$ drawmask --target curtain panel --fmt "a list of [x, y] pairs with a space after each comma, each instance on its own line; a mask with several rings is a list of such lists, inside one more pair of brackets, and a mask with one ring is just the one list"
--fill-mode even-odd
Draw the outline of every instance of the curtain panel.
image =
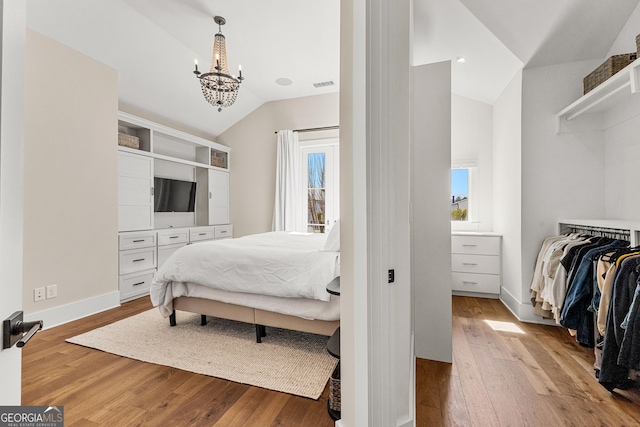
[[298, 136], [297, 132], [290, 130], [280, 130], [277, 134], [277, 156], [275, 197], [273, 231], [305, 231], [303, 226], [302, 197], [299, 160], [300, 154]]

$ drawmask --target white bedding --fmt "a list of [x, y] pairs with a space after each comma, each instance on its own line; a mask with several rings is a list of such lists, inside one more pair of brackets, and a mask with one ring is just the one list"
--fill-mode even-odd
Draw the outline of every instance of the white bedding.
[[271, 232], [233, 239], [229, 239], [200, 243], [183, 247], [173, 253], [157, 271], [152, 282], [150, 292], [153, 305], [160, 306], [166, 302], [168, 285], [173, 282], [194, 283], [217, 290], [290, 298], [304, 298], [328, 302], [331, 296], [326, 292], [326, 285], [339, 275], [339, 252], [324, 251], [326, 235], [279, 232]]

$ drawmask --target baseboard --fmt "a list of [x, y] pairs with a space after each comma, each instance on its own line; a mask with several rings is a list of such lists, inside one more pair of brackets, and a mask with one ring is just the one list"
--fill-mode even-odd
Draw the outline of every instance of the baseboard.
[[397, 427], [412, 427], [416, 424], [414, 424], [414, 420], [412, 418], [410, 419], [399, 420], [397, 423]]
[[533, 307], [530, 302], [524, 303], [521, 302], [517, 299], [506, 289], [502, 286], [500, 295], [500, 299], [503, 303], [519, 321], [527, 323], [533, 323], [547, 325], [557, 326], [554, 320], [545, 319], [535, 314]]
[[473, 292], [461, 291], [452, 291], [452, 295], [457, 296], [475, 297], [478, 298], [499, 299], [499, 295], [497, 294], [477, 293]]
[[43, 320], [45, 329], [51, 328], [57, 326], [76, 320], [113, 308], [120, 306], [120, 291], [115, 291], [109, 293], [74, 302], [32, 313], [25, 315], [25, 321]]

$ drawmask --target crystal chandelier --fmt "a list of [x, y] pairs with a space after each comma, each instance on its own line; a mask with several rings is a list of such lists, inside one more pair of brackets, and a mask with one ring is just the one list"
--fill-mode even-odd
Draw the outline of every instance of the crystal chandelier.
[[242, 69], [239, 65], [239, 76], [229, 75], [225, 43], [225, 37], [221, 31], [221, 26], [225, 24], [226, 20], [220, 16], [215, 16], [214, 21], [219, 27], [219, 31], [215, 34], [213, 48], [211, 67], [209, 73], [201, 73], [198, 69], [198, 64], [196, 59], [194, 73], [200, 81], [202, 91], [205, 98], [211, 105], [218, 107], [219, 112], [225, 107], [231, 106], [235, 102], [241, 82], [245, 79], [242, 76]]

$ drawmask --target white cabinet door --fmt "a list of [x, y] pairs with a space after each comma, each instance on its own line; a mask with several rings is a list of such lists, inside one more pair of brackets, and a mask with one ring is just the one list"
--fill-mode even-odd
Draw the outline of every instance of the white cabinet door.
[[153, 228], [153, 158], [130, 153], [118, 152], [118, 231], [148, 230]]
[[209, 225], [227, 224], [230, 222], [229, 215], [229, 173], [215, 170], [209, 170], [208, 188], [209, 190]]

